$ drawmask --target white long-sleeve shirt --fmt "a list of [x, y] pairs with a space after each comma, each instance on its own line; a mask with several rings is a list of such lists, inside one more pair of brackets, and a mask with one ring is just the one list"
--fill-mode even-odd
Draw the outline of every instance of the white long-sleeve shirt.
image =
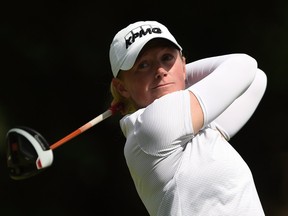
[[[189, 91], [193, 91], [192, 87], [166, 95], [156, 100], [148, 106], [122, 118], [120, 122], [121, 128], [126, 138], [124, 152], [127, 164], [137, 191], [148, 212], [152, 216], [250, 216], [260, 216], [264, 214], [256, 189], [251, 171], [245, 162], [233, 147], [227, 141], [245, 124], [255, 110], [264, 93], [266, 85], [266, 77], [263, 72], [257, 69], [254, 80], [246, 91], [239, 93], [239, 97], [233, 103], [223, 104], [227, 109], [223, 112], [218, 114], [218, 118], [206, 124], [196, 135], [193, 131], [191, 116]], [[209, 58], [204, 64], [200, 62], [187, 70], [188, 79], [194, 69], [201, 65], [205, 75], [200, 79], [204, 79], [228, 59], [234, 55], [228, 55], [219, 57]], [[237, 117], [232, 117], [240, 110], [238, 102], [248, 101], [241, 107], [251, 107], [244, 110], [251, 110], [241, 117], [237, 124]], [[205, 95], [202, 105], [204, 110], [209, 102], [209, 96]], [[197, 90], [197, 97], [201, 100], [202, 92]], [[224, 67], [228, 71], [234, 68]], [[234, 121], [227, 121], [231, 116]], [[210, 91], [213, 91], [213, 87], [209, 86]], [[214, 116], [218, 111], [213, 111]], [[209, 116], [204, 117], [209, 120]], [[230, 130], [230, 126], [235, 129]], [[212, 71], [207, 72], [208, 68]], [[221, 100], [221, 96], [217, 99]]]

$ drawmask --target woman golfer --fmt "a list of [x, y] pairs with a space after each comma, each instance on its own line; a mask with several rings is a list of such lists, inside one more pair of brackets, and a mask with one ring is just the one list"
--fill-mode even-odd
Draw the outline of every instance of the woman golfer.
[[140, 21], [131, 24], [118, 32], [113, 39], [110, 49], [110, 60], [112, 71], [114, 76], [111, 81], [112, 105], [119, 102], [123, 103], [122, 116], [120, 125], [126, 140], [124, 151], [126, 161], [137, 191], [150, 216], [256, 216], [265, 215], [256, 189], [251, 171], [243, 159], [231, 145], [228, 141], [241, 129], [253, 114], [265, 92], [267, 81], [266, 75], [258, 68], [256, 60], [249, 55], [240, 53], [209, 57], [187, 64], [182, 53], [182, 48], [165, 26], [156, 21]]

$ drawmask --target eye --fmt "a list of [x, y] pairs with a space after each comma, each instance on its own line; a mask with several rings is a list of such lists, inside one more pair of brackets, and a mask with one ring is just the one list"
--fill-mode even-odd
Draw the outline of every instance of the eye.
[[149, 67], [149, 65], [147, 61], [143, 61], [138, 64], [138, 69], [144, 69], [148, 67]]
[[169, 53], [164, 53], [166, 54], [162, 55], [161, 60], [163, 63], [164, 64], [169, 64], [169, 65], [174, 63], [175, 61], [175, 56], [173, 54]]
[[167, 53], [163, 55], [161, 59], [163, 60], [161, 61], [170, 61], [174, 59], [174, 55], [170, 54], [171, 53]]

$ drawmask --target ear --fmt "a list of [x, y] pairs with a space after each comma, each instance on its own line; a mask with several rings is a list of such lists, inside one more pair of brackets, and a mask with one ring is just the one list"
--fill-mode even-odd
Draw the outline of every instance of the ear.
[[120, 95], [126, 98], [129, 98], [130, 96], [130, 94], [128, 90], [126, 89], [124, 84], [123, 81], [117, 78], [113, 78], [112, 80], [112, 84], [117, 91], [118, 91]]

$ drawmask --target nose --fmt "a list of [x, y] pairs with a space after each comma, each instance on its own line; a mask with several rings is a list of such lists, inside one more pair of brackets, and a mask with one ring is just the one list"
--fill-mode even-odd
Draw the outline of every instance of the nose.
[[160, 66], [159, 65], [156, 69], [155, 78], [158, 79], [162, 78], [168, 75], [166, 74], [168, 73], [166, 69]]

